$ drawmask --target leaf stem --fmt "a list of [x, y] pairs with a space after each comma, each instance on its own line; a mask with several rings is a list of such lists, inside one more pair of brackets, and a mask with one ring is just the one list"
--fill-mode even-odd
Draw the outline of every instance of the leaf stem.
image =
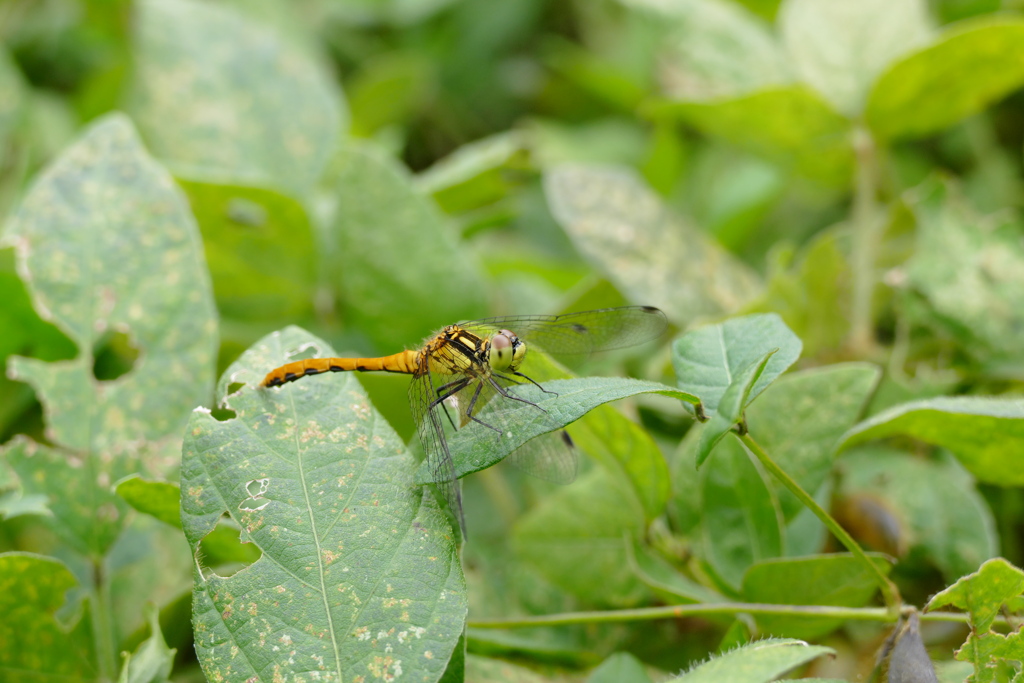
[[866, 569], [874, 575], [890, 615], [898, 616], [902, 603], [897, 587], [867, 555], [859, 545], [828, 512], [823, 509], [811, 495], [807, 492], [781, 468], [777, 465], [763, 448], [747, 433], [739, 437], [744, 444], [767, 470], [817, 516], [841, 543], [848, 550], [863, 563]]
[[113, 622], [109, 581], [104, 570], [102, 558], [93, 560], [93, 586], [89, 593], [89, 600], [96, 659], [100, 681], [116, 681], [117, 664], [116, 639], [113, 632]]
[[878, 160], [876, 143], [870, 132], [863, 125], [854, 129], [855, 175], [854, 195], [851, 215], [852, 231], [852, 264], [853, 276], [849, 349], [858, 356], [868, 355], [875, 343], [872, 314], [872, 296], [876, 282], [875, 261], [882, 223], [879, 215], [876, 199], [878, 180]]
[[[901, 615], [882, 607], [855, 608], [839, 606], [796, 605], [726, 602], [722, 603], [676, 605], [605, 611], [587, 611], [503, 619], [472, 619], [467, 622], [468, 628], [491, 629], [524, 628], [580, 624], [623, 622], [719, 615], [747, 614], [752, 615], [803, 616], [854, 621], [897, 622]], [[969, 613], [933, 612], [921, 615], [921, 621], [968, 623], [970, 617]], [[907, 606], [903, 612], [915, 609]]]

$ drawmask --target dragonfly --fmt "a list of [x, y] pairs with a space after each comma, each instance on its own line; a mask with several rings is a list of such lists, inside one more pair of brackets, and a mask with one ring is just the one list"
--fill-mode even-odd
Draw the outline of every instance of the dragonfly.
[[[548, 394], [553, 394], [520, 370], [532, 344], [556, 356], [584, 356], [596, 352], [641, 344], [661, 336], [668, 326], [664, 312], [652, 306], [626, 306], [553, 315], [524, 315], [487, 318], [449, 325], [427, 338], [421, 347], [378, 358], [309, 358], [288, 363], [269, 372], [261, 382], [262, 387], [277, 387], [307, 376], [329, 372], [380, 371], [413, 375], [408, 397], [419, 437], [435, 486], [465, 535], [465, 521], [452, 453], [446, 433], [446, 422], [455, 430], [475, 424], [500, 436], [516, 426], [511, 416], [524, 414], [513, 409], [525, 404], [536, 408], [532, 419], [547, 420], [544, 408], [516, 394], [517, 387], [533, 385]], [[552, 420], [549, 438], [537, 437], [510, 455], [506, 460], [527, 472], [556, 483], [569, 483], [576, 477], [577, 459], [570, 436]], [[458, 417], [457, 424], [448, 409], [453, 409]]]

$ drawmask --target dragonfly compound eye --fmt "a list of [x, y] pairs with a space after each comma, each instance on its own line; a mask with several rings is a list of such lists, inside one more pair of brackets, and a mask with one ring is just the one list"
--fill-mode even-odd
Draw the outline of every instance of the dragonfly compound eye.
[[489, 362], [492, 368], [500, 371], [508, 369], [515, 370], [525, 357], [526, 346], [515, 334], [508, 330], [501, 330], [491, 338]]

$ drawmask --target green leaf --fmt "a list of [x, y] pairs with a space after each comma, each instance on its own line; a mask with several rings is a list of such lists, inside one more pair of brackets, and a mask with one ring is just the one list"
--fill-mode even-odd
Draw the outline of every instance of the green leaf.
[[864, 442], [898, 435], [911, 437], [950, 450], [979, 481], [1005, 486], [1021, 486], [1024, 481], [1024, 400], [966, 396], [958, 396], [914, 401], [895, 406], [858, 424], [844, 435], [839, 450]]
[[304, 316], [311, 311], [318, 270], [312, 266], [319, 258], [308, 216], [303, 206], [294, 199], [270, 190], [232, 185], [219, 185], [181, 180], [180, 184], [187, 194], [201, 232], [219, 311], [223, 316], [240, 320], [250, 320], [267, 326], [275, 321]]
[[705, 414], [710, 416], [717, 412], [726, 390], [733, 384], [739, 372], [759, 360], [770, 350], [779, 349], [767, 365], [763, 374], [750, 391], [750, 401], [755, 398], [799, 358], [802, 344], [776, 314], [760, 314], [731, 319], [719, 324], [705, 326], [689, 332], [676, 340], [673, 345], [673, 363], [679, 388], [700, 397]]
[[5, 147], [17, 124], [22, 115], [25, 100], [24, 95], [24, 86], [20, 73], [8, 54], [7, 49], [0, 49], [0, 149]]
[[768, 257], [776, 262], [771, 264], [770, 275], [762, 299], [745, 309], [744, 313], [774, 312], [779, 314], [788, 327], [802, 340], [806, 357], [814, 358], [826, 353], [838, 353], [849, 334], [850, 322], [850, 293], [853, 281], [852, 270], [847, 257], [849, 237], [847, 231], [828, 229], [815, 235], [795, 257], [778, 256], [783, 249], [778, 249]]
[[465, 585], [449, 524], [437, 505], [412, 481], [413, 460], [392, 430], [371, 406], [353, 374], [335, 374], [270, 390], [256, 386], [267, 370], [283, 363], [294, 349], [312, 345], [331, 354], [328, 344], [293, 326], [260, 341], [227, 370], [220, 384], [243, 383], [242, 388], [224, 399], [236, 416], [220, 422], [207, 411], [196, 411], [187, 430], [182, 463], [182, 520], [193, 554], [224, 513], [239, 523], [245, 540], [262, 550], [262, 557], [243, 571], [225, 579], [196, 564], [194, 595], [196, 650], [208, 678], [264, 676], [271, 670], [287, 676], [315, 668], [343, 680], [388, 676], [413, 671], [428, 680], [439, 680], [460, 637], [466, 613]]
[[862, 0], [858, 2], [820, 2], [816, 0], [787, 0], [781, 7], [777, 22], [788, 53], [800, 78], [825, 96], [836, 110], [851, 118], [861, 114], [868, 93], [877, 76], [897, 58], [929, 40], [931, 35], [927, 4], [922, 0]]
[[[168, 453], [175, 451], [189, 411], [209, 394], [216, 345], [214, 312], [197, 233], [182, 196], [166, 172], [145, 153], [126, 118], [113, 115], [94, 124], [31, 188], [2, 239], [16, 248], [20, 272], [26, 280], [36, 308], [78, 346], [78, 355], [72, 360], [51, 363], [29, 358], [12, 358], [8, 373], [31, 384], [45, 407], [49, 438], [66, 452], [21, 441], [10, 447], [7, 458], [16, 470], [26, 493], [50, 496], [54, 528], [80, 552], [103, 556], [125, 523], [126, 505], [111, 491], [111, 484], [132, 472], [163, 469]], [[140, 353], [132, 371], [114, 381], [97, 381], [93, 369], [105, 335], [114, 331], [125, 333]]]
[[869, 500], [882, 502], [906, 528], [906, 535], [941, 571], [949, 582], [972, 571], [998, 553], [999, 539], [992, 513], [971, 479], [956, 463], [927, 460], [910, 454], [877, 447], [861, 447], [845, 454], [841, 461], [843, 476], [840, 492], [846, 500], [864, 496]]
[[57, 560], [27, 553], [0, 553], [0, 612], [5, 616], [0, 621], [0, 641], [5, 645], [0, 650], [0, 672], [6, 680], [61, 680], [74, 681], [95, 680], [96, 666], [91, 654], [92, 645], [87, 615], [82, 615], [75, 627], [69, 630], [57, 622], [54, 615], [64, 603], [66, 593], [77, 586], [77, 581], [67, 567]]
[[160, 628], [159, 612], [154, 605], [148, 604], [145, 608], [146, 616], [150, 629], [151, 636], [140, 644], [133, 654], [126, 655], [119, 677], [119, 683], [162, 683], [168, 680], [173, 666], [176, 650], [168, 647]]
[[720, 138], [743, 149], [779, 162], [820, 183], [837, 187], [849, 182], [854, 163], [849, 120], [835, 112], [817, 93], [801, 84], [762, 90], [739, 97], [702, 102], [686, 101], [667, 103], [656, 107], [681, 118], [707, 135]]
[[783, 547], [782, 526], [783, 521], [778, 499], [767, 485], [766, 476], [754, 462], [737, 438], [727, 438], [716, 450], [716, 460], [713, 467], [704, 468], [700, 473], [701, 497], [703, 504], [701, 527], [703, 554], [724, 581], [735, 587], [739, 586], [745, 571], [754, 563], [781, 556]]
[[1024, 313], [1020, 303], [1024, 298], [1024, 249], [1019, 240], [1020, 226], [995, 216], [987, 219], [978, 215], [959, 194], [954, 184], [933, 179], [922, 184], [911, 195], [910, 205], [917, 220], [917, 248], [909, 262], [907, 270], [912, 284], [921, 291], [944, 321], [952, 323], [965, 348], [991, 367], [1002, 361], [1010, 374], [1017, 374], [1024, 351]]
[[186, 0], [147, 0], [138, 7], [133, 77], [129, 107], [156, 156], [164, 160], [177, 175], [214, 183], [255, 185], [279, 189], [297, 196], [307, 195], [331, 156], [345, 122], [339, 93], [323, 66], [269, 28], [251, 22], [231, 8]]
[[878, 135], [886, 138], [919, 137], [935, 133], [981, 111], [1024, 84], [1024, 20], [1008, 14], [965, 21], [948, 28], [929, 46], [892, 65], [878, 80], [869, 96], [865, 116], [870, 127]]
[[671, 680], [674, 683], [717, 683], [728, 680], [732, 683], [760, 683], [770, 681], [822, 655], [835, 653], [831, 648], [809, 645], [800, 640], [777, 639], [765, 639], [748, 644], [714, 658]]
[[[696, 397], [660, 383], [626, 378], [599, 377], [546, 381], [543, 390], [533, 385], [521, 385], [514, 394], [525, 400], [513, 402], [504, 411], [510, 424], [522, 424], [517, 432], [507, 431], [500, 435], [488, 428], [472, 423], [454, 433], [448, 441], [458, 478], [494, 465], [531, 439], [578, 420], [591, 410], [605, 403], [643, 394], [656, 393], [692, 403], [699, 402]], [[430, 466], [423, 462], [416, 476], [417, 483], [426, 484], [434, 481]], [[661, 493], [654, 493], [656, 497], [646, 496], [655, 505]], [[640, 488], [649, 488], [647, 484], [639, 483]], [[648, 475], [640, 475], [644, 482]]]
[[[832, 365], [790, 374], [782, 377], [767, 390], [762, 398], [747, 409], [746, 418], [749, 431], [782, 469], [786, 471], [805, 491], [816, 492], [826, 481], [832, 469], [833, 458], [840, 439], [856, 422], [876, 386], [881, 374], [876, 366], [866, 363], [848, 363]], [[783, 513], [788, 521], [804, 508], [789, 491], [778, 487]]]
[[335, 250], [327, 265], [341, 294], [346, 323], [366, 334], [381, 348], [392, 354], [405, 346], [417, 345], [433, 328], [482, 315], [486, 289], [474, 254], [456, 239], [432, 201], [416, 192], [407, 171], [368, 147], [350, 148], [343, 156], [335, 179], [339, 209], [332, 228]]
[[732, 382], [723, 394], [717, 410], [702, 429], [696, 464], [699, 468], [707, 459], [716, 445], [734, 426], [743, 420], [743, 411], [750, 402], [755, 385], [764, 373], [768, 364], [776, 352], [772, 350], [738, 372]]
[[466, 683], [491, 683], [498, 681], [505, 683], [549, 683], [550, 679], [534, 672], [529, 668], [517, 666], [511, 663], [502, 660], [472, 655], [468, 655], [466, 661]]
[[525, 142], [522, 134], [512, 131], [494, 135], [479, 141], [462, 146], [418, 175], [415, 181], [416, 188], [422, 193], [433, 195], [443, 209], [450, 213], [470, 210], [496, 201], [506, 195], [511, 187], [508, 177], [509, 171], [525, 165]]
[[670, 319], [683, 320], [735, 310], [753, 296], [758, 285], [756, 274], [693, 226], [671, 212], [633, 171], [617, 166], [564, 165], [549, 171], [544, 178], [545, 193], [552, 213], [570, 237], [580, 253], [606, 275], [630, 300], [660, 307], [668, 313]]
[[626, 570], [630, 539], [642, 534], [645, 522], [643, 509], [630, 490], [603, 468], [596, 468], [571, 485], [562, 487], [519, 520], [514, 528], [512, 542], [517, 556], [559, 588], [589, 603], [618, 606], [636, 605], [646, 594], [645, 588], [633, 574]]
[[137, 475], [133, 475], [115, 484], [115, 491], [119, 496], [135, 509], [151, 516], [175, 528], [181, 528], [180, 509], [180, 487], [176, 484], [170, 482], [145, 479]]
[[617, 652], [606, 658], [586, 679], [586, 683], [652, 683], [652, 679], [647, 673], [642, 663], [634, 656], [626, 652]]
[[666, 3], [659, 0], [629, 0], [624, 4], [653, 9], [663, 16], [657, 20], [671, 22], [671, 28], [661, 60], [660, 81], [663, 90], [675, 99], [701, 101], [739, 96], [765, 87], [784, 84], [792, 80], [791, 69], [785, 54], [767, 23], [735, 4], [718, 0], [701, 0], [683, 3]]
[[[804, 606], [815, 605], [861, 607], [869, 602], [878, 589], [877, 576], [866, 568], [861, 560], [849, 554], [831, 554], [804, 557], [766, 560], [750, 566], [743, 578], [742, 597], [746, 602]], [[758, 615], [756, 619], [762, 633], [805, 639], [819, 639], [843, 625], [843, 619], [820, 619], [799, 615], [793, 617]], [[893, 565], [887, 556], [877, 553], [869, 556], [887, 575]]]
[[985, 562], [975, 573], [962, 577], [954, 584], [932, 597], [925, 608], [928, 612], [945, 606], [953, 606], [969, 612], [972, 630], [983, 632], [990, 630], [996, 616], [1007, 602], [1021, 595], [1024, 590], [1024, 572], [1002, 558], [995, 558]]
[[603, 405], [595, 408], [574, 424], [570, 432], [572, 439], [582, 452], [594, 458], [611, 471], [618, 471], [633, 486], [634, 492], [644, 508], [647, 519], [651, 520], [661, 515], [670, 495], [670, 483], [668, 466], [660, 449], [648, 432], [611, 406]]
[[631, 567], [639, 579], [656, 592], [665, 600], [671, 604], [682, 604], [724, 602], [726, 597], [688, 577], [657, 555], [647, 546], [634, 539], [631, 545], [629, 558]]

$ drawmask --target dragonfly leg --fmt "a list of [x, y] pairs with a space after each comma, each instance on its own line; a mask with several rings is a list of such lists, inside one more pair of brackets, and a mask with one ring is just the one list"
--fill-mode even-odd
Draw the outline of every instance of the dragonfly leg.
[[471, 381], [467, 378], [463, 378], [448, 383], [436, 389], [438, 399], [431, 404], [428, 409], [432, 408], [440, 403], [453, 429], [457, 429], [448, 409], [447, 405], [444, 401], [448, 398], [464, 388]]
[[478, 423], [495, 431], [500, 435], [503, 433], [502, 430], [479, 419], [473, 414], [476, 402], [483, 388], [483, 381], [477, 383], [477, 385], [466, 411], [466, 416], [473, 421]]
[[[488, 380], [496, 391], [501, 395], [506, 398], [524, 403], [532, 406], [546, 413], [548, 412], [546, 409], [533, 402], [511, 394], [491, 377]], [[545, 393], [553, 394], [554, 392], [547, 391], [538, 385]], [[537, 383], [532, 380], [529, 380], [535, 384]], [[496, 375], [500, 377], [504, 377], [500, 375]]]
[[558, 396], [557, 392], [547, 390], [540, 384], [528, 376], [523, 373], [517, 371], [513, 371], [513, 374], [517, 376], [525, 379], [537, 387], [543, 392], [551, 395]]

